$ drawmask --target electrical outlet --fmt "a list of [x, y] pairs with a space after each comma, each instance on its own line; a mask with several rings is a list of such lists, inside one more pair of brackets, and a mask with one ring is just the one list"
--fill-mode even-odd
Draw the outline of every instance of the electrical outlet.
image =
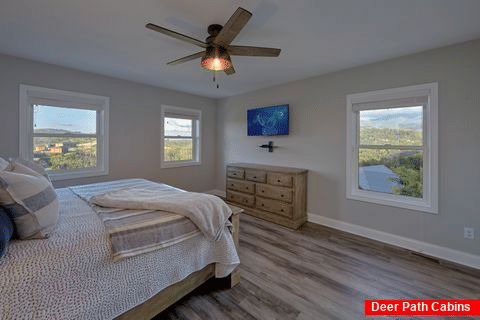
[[464, 237], [465, 239], [474, 240], [474, 228], [472, 228], [464, 227]]

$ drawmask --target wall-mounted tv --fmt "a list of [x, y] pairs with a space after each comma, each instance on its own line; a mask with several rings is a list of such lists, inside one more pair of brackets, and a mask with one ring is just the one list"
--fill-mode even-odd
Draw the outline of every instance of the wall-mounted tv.
[[248, 136], [281, 135], [289, 135], [289, 104], [272, 106], [247, 110], [247, 132]]

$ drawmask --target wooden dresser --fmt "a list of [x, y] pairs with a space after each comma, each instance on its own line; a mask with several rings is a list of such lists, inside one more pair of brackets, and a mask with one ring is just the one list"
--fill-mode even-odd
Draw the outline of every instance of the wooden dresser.
[[226, 172], [227, 179], [226, 186], [226, 193], [227, 201], [244, 209], [244, 212], [265, 220], [273, 222], [287, 227], [296, 229], [300, 227], [307, 219], [306, 207], [307, 203], [307, 170], [293, 168], [243, 163], [233, 163], [227, 165]]

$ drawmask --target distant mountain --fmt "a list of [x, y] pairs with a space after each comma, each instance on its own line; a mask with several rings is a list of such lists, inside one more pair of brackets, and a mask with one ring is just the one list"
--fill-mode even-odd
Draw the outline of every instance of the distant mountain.
[[41, 128], [43, 129], [34, 129], [34, 133], [51, 134], [60, 134], [75, 133], [73, 134], [82, 133], [77, 131], [72, 131], [61, 129], [45, 128]]
[[168, 136], [189, 136], [191, 135], [191, 131], [187, 131], [173, 130], [166, 130], [165, 135]]

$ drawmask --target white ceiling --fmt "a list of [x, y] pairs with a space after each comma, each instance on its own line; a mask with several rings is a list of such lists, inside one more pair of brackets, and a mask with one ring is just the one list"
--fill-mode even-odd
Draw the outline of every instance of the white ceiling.
[[[0, 52], [82, 70], [215, 98], [220, 98], [364, 64], [473, 39], [480, 38], [480, 0], [233, 0], [58, 0], [0, 0]], [[175, 66], [167, 66], [166, 62], [200, 51], [198, 47], [146, 29], [145, 24], [150, 22], [202, 40], [208, 36], [206, 29], [209, 24], [224, 24], [239, 5], [248, 10], [254, 15], [232, 44], [282, 48], [279, 58], [249, 57], [231, 57], [237, 73], [228, 77], [223, 72], [217, 76], [220, 86], [218, 90], [212, 81], [212, 73], [201, 69], [199, 59]]]

